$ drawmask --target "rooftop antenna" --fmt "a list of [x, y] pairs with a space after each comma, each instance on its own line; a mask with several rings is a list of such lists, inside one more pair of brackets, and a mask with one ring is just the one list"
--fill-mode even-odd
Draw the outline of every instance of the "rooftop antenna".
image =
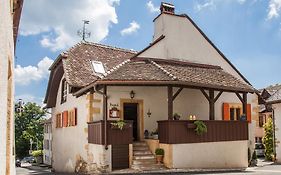
[[78, 36], [80, 36], [84, 42], [85, 40], [85, 39], [90, 37], [91, 36], [91, 32], [89, 32], [86, 28], [86, 24], [89, 24], [90, 21], [86, 20], [82, 20], [83, 22], [83, 28], [77, 31]]

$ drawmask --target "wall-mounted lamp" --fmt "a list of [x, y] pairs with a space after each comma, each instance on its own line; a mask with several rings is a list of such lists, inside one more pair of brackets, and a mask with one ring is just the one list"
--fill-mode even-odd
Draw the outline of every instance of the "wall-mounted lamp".
[[150, 117], [152, 113], [151, 113], [150, 109], [148, 109], [147, 116]]
[[135, 92], [133, 90], [130, 92], [130, 96], [132, 100], [135, 96]]

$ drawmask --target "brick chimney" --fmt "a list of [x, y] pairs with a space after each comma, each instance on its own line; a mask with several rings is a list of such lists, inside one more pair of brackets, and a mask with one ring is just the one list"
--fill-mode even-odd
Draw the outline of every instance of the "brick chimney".
[[174, 14], [175, 6], [173, 4], [162, 2], [160, 8], [161, 13], [167, 13]]

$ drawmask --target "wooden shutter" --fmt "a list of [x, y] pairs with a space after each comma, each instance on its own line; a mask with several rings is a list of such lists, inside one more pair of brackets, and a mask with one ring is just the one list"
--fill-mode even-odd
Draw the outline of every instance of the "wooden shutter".
[[251, 110], [251, 104], [247, 104], [247, 120], [250, 124], [251, 122], [251, 113], [252, 115]]
[[68, 126], [67, 122], [68, 124], [68, 111], [64, 111], [63, 114], [63, 127], [67, 127]]
[[76, 126], [77, 124], [77, 108], [74, 108], [73, 111], [73, 126]]
[[223, 103], [223, 120], [230, 120], [230, 110], [229, 103]]
[[68, 126], [73, 126], [72, 124], [73, 116], [72, 118], [73, 114], [72, 110], [69, 110], [68, 113]]

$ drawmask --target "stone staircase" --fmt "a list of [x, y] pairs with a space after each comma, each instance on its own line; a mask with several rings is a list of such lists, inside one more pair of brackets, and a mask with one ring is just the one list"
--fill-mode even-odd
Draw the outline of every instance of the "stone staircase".
[[156, 161], [154, 154], [152, 154], [146, 142], [134, 142], [133, 145], [133, 155], [132, 168], [136, 170], [147, 171], [154, 171], [166, 169], [164, 165], [161, 163], [162, 164], [157, 164]]

